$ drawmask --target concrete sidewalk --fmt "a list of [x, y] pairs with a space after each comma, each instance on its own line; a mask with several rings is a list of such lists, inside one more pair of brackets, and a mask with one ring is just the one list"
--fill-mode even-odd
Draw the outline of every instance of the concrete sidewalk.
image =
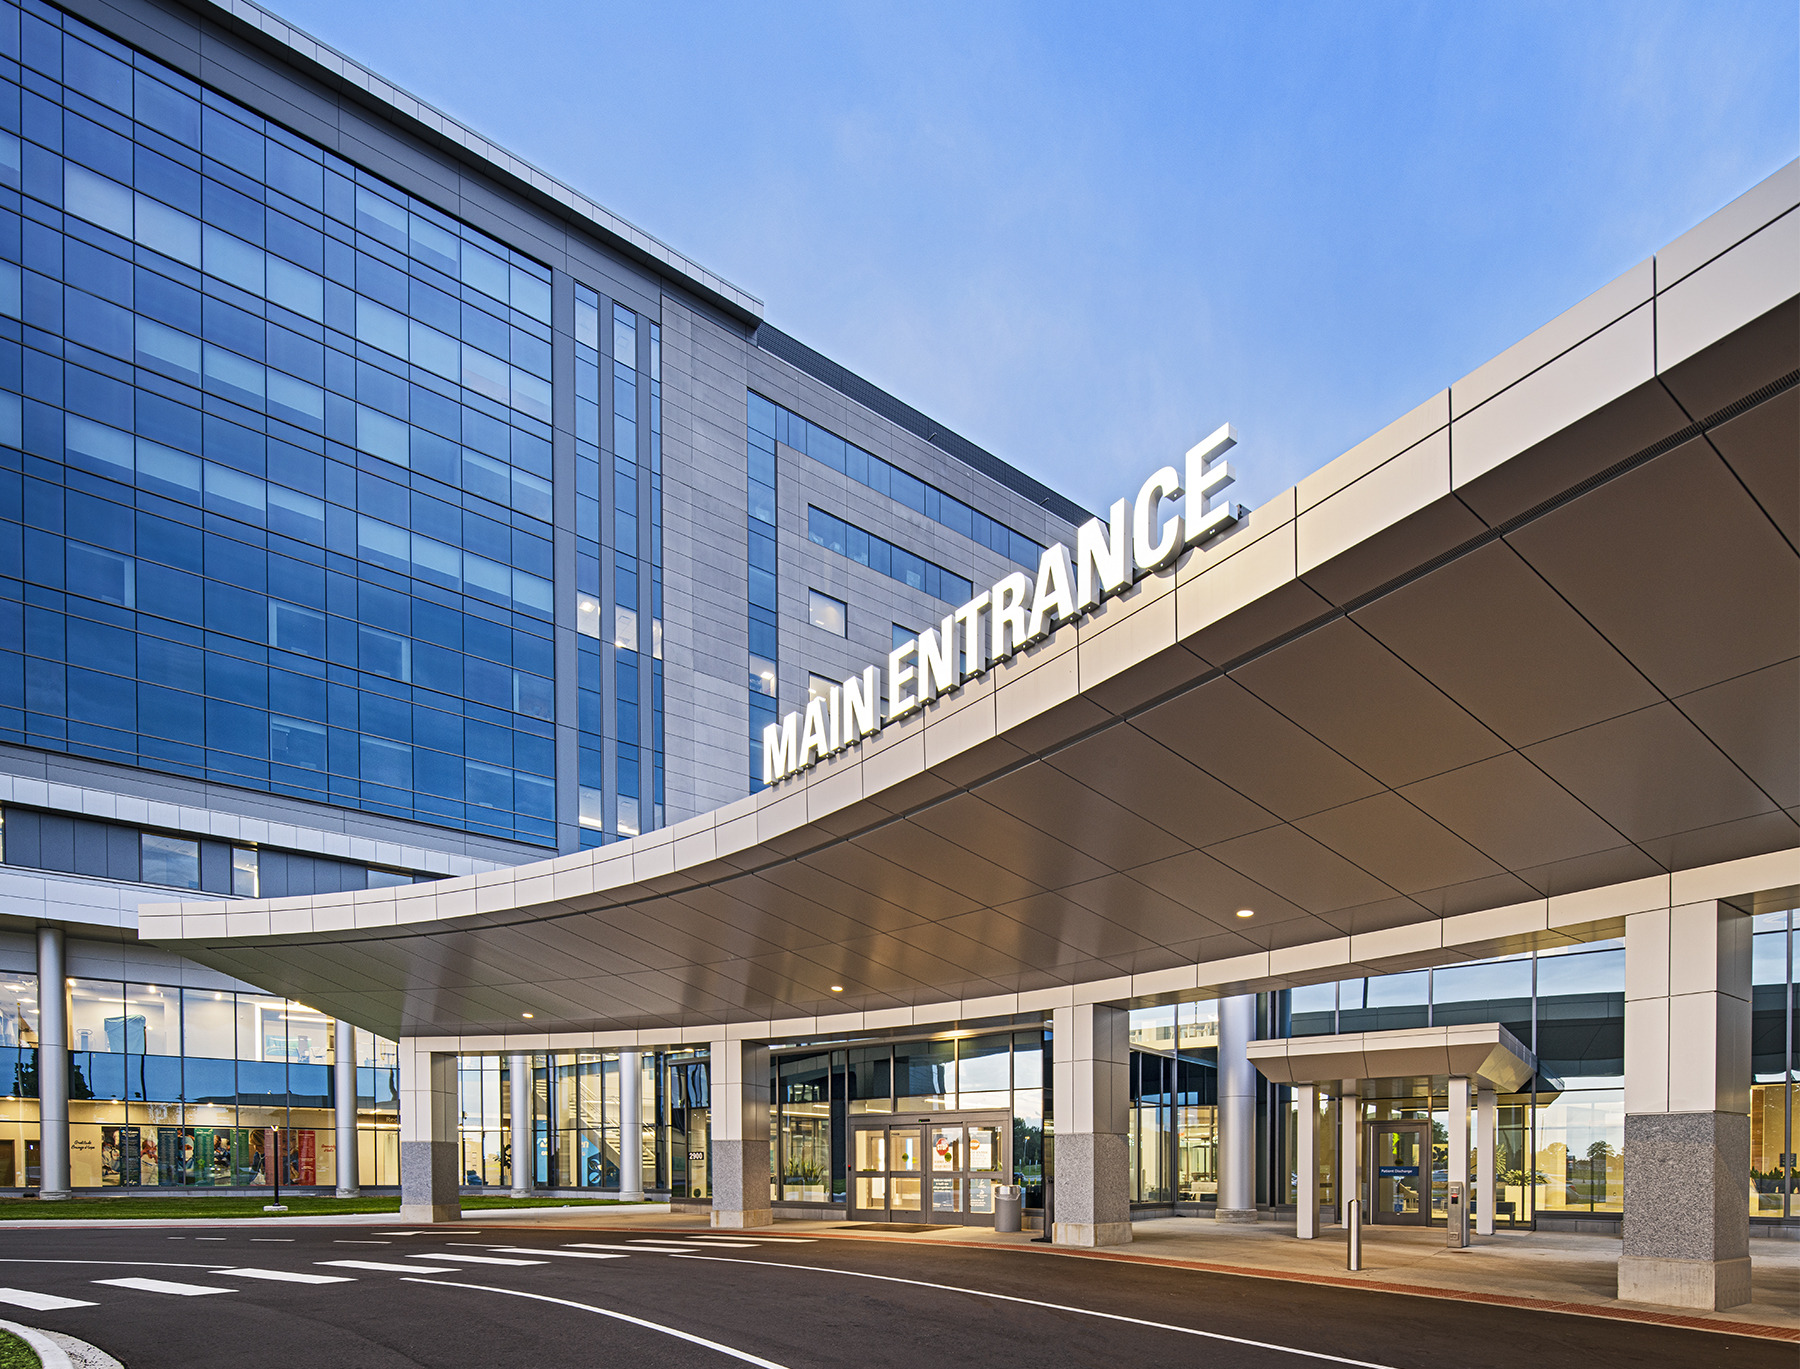
[[[1621, 1302], [1615, 1295], [1619, 1237], [1520, 1230], [1475, 1238], [1466, 1250], [1447, 1249], [1443, 1230], [1365, 1227], [1362, 1271], [1345, 1270], [1345, 1230], [1330, 1225], [1313, 1241], [1296, 1240], [1292, 1221], [1223, 1226], [1207, 1218], [1177, 1217], [1136, 1221], [1131, 1245], [1089, 1251], [1035, 1244], [1031, 1233], [1003, 1235], [982, 1227], [938, 1226], [922, 1232], [891, 1232], [839, 1221], [779, 1222], [770, 1232], [831, 1238], [863, 1238], [936, 1245], [1022, 1246], [1035, 1253], [1187, 1265], [1219, 1272], [1456, 1299], [1764, 1335], [1800, 1342], [1800, 1241], [1753, 1240], [1753, 1301], [1718, 1313]], [[527, 1213], [469, 1213], [466, 1218], [547, 1225], [696, 1231], [709, 1229], [705, 1214], [543, 1209]]]

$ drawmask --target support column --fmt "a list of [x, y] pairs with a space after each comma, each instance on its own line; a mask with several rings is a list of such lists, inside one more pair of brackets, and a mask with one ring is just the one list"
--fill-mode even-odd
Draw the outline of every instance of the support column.
[[642, 1119], [641, 1054], [636, 1051], [621, 1051], [619, 1055], [620, 1103], [620, 1201], [642, 1201], [644, 1197], [642, 1174]]
[[460, 1220], [457, 1072], [455, 1052], [434, 1051], [424, 1039], [402, 1038], [399, 1044], [400, 1080], [400, 1133], [401, 1223], [453, 1222]]
[[1053, 1085], [1054, 1209], [1051, 1237], [1054, 1244], [1090, 1247], [1123, 1244], [1132, 1241], [1128, 1142], [1130, 1095], [1129, 1013], [1125, 1010], [1095, 1004], [1054, 1010], [1052, 1053]]
[[1296, 1176], [1296, 1236], [1300, 1239], [1312, 1239], [1317, 1236], [1319, 1207], [1319, 1170], [1317, 1154], [1318, 1086], [1314, 1083], [1295, 1084], [1296, 1114]]
[[1448, 1079], [1447, 1098], [1447, 1179], [1446, 1200], [1448, 1204], [1448, 1183], [1460, 1183], [1464, 1186], [1464, 1205], [1471, 1201], [1469, 1190], [1471, 1081], [1466, 1077], [1453, 1076]]
[[716, 1228], [742, 1229], [772, 1225], [769, 1155], [770, 1133], [769, 1058], [767, 1046], [736, 1040], [716, 1040], [711, 1043], [709, 1068], [711, 1097], [713, 1206], [710, 1224]]
[[357, 1109], [358, 1093], [355, 1027], [348, 1022], [337, 1018], [334, 1027], [335, 1196], [341, 1199], [360, 1197], [359, 1154], [357, 1131]]
[[1497, 1101], [1494, 1089], [1482, 1088], [1477, 1091], [1476, 1174], [1476, 1234], [1486, 1236], [1494, 1235], [1496, 1212], [1496, 1187], [1495, 1154], [1497, 1122]]
[[529, 1053], [514, 1053], [509, 1060], [510, 1125], [512, 1159], [510, 1197], [529, 1198], [534, 1190], [535, 1166], [534, 1114], [535, 1098], [532, 1057]]
[[1357, 1080], [1343, 1080], [1340, 1093], [1340, 1135], [1338, 1191], [1339, 1221], [1347, 1226], [1349, 1222], [1349, 1202], [1361, 1196], [1361, 1183], [1364, 1156]]
[[69, 1075], [67, 979], [63, 932], [58, 927], [37, 927], [37, 969], [39, 1010], [38, 1079], [40, 1126], [40, 1200], [60, 1200], [72, 1197], [70, 1177], [68, 1086]]
[[1728, 904], [1712, 901], [1629, 915], [1626, 920], [1625, 1091], [1625, 1177], [1623, 1251], [1619, 1262], [1618, 1296], [1623, 1300], [1712, 1309], [1735, 1307], [1752, 1298], [1747, 1203], [1749, 1154], [1751, 918]]
[[1218, 1078], [1218, 1198], [1215, 1213], [1217, 1221], [1245, 1223], [1260, 1220], [1255, 1198], [1255, 1143], [1257, 1071], [1247, 1058], [1247, 1046], [1255, 1033], [1256, 996], [1241, 995], [1219, 1000]]

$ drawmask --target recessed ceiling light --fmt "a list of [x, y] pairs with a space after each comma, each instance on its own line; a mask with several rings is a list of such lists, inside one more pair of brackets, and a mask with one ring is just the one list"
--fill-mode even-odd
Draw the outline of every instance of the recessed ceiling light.
[[843, 992], [843, 986], [839, 985], [830, 985], [830, 991], [834, 993], [839, 993]]
[[1249, 918], [1255, 915], [1254, 909], [1237, 909], [1236, 916], [1240, 918]]
[[532, 1019], [535, 1015], [530, 1012], [523, 1012], [521, 1016], [525, 1019]]

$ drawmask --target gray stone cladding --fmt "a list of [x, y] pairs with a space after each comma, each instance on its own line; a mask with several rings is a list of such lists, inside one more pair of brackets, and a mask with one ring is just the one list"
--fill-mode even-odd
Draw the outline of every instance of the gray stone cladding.
[[400, 1144], [401, 1216], [404, 1221], [454, 1220], [460, 1209], [458, 1179], [459, 1142], [453, 1141], [431, 1141], [403, 1140]]
[[1630, 1114], [1625, 1118], [1624, 1149], [1626, 1156], [1623, 1237], [1624, 1255], [1665, 1260], [1723, 1261], [1749, 1257], [1749, 1221], [1745, 1197], [1749, 1182], [1750, 1120], [1745, 1114], [1707, 1113]]

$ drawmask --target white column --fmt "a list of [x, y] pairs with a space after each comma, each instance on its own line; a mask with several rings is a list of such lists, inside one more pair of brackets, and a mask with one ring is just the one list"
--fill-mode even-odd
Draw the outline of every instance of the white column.
[[737, 1040], [714, 1040], [710, 1046], [710, 1064], [713, 1205], [711, 1223], [713, 1227], [738, 1229], [772, 1225], [773, 1219], [770, 1190], [769, 1146], [770, 1134], [769, 1054], [766, 1046]]
[[1447, 1100], [1447, 1184], [1458, 1183], [1463, 1185], [1465, 1206], [1470, 1200], [1468, 1179], [1470, 1166], [1470, 1123], [1471, 1081], [1466, 1077], [1451, 1076], [1448, 1081]]
[[534, 1189], [535, 1169], [535, 1138], [534, 1119], [535, 1095], [532, 1054], [526, 1053], [513, 1053], [509, 1061], [510, 1144], [512, 1157], [510, 1196], [522, 1198], [530, 1196]]
[[1247, 1046], [1255, 1033], [1256, 996], [1240, 995], [1219, 1000], [1218, 1063], [1218, 1195], [1215, 1219], [1226, 1222], [1254, 1222], [1260, 1219], [1255, 1197], [1255, 1128], [1257, 1071], [1247, 1056]]
[[1349, 1202], [1361, 1196], [1361, 1178], [1363, 1166], [1363, 1152], [1357, 1080], [1343, 1080], [1340, 1094], [1340, 1131], [1338, 1193], [1340, 1222], [1347, 1225], [1349, 1221]]
[[642, 1069], [641, 1054], [636, 1051], [621, 1051], [619, 1055], [618, 1075], [620, 1084], [620, 1200], [625, 1201], [642, 1201], [644, 1196], [642, 1173]]
[[1128, 1142], [1130, 1095], [1129, 1012], [1096, 1004], [1054, 1010], [1052, 1046], [1053, 1243], [1080, 1246], [1117, 1245], [1131, 1242]]
[[335, 1159], [335, 1196], [344, 1199], [360, 1197], [359, 1153], [357, 1131], [357, 1108], [358, 1092], [355, 1029], [351, 1023], [337, 1018], [334, 1027], [334, 1099]]
[[1496, 1187], [1495, 1154], [1497, 1119], [1497, 1098], [1493, 1089], [1483, 1088], [1477, 1091], [1476, 1170], [1476, 1235], [1494, 1235], [1496, 1211]]
[[433, 1050], [428, 1040], [403, 1037], [399, 1043], [400, 1085], [400, 1117], [401, 1223], [422, 1223], [460, 1220], [457, 1072], [455, 1052]]
[[68, 1093], [68, 1001], [63, 932], [59, 927], [37, 927], [37, 964], [39, 1015], [38, 1074], [40, 1129], [40, 1200], [58, 1200], [71, 1198]]
[[1319, 1171], [1317, 1154], [1318, 1086], [1312, 1082], [1295, 1085], [1296, 1115], [1296, 1211], [1296, 1236], [1300, 1239], [1313, 1239], [1317, 1236], [1319, 1205]]
[[1619, 1299], [1716, 1310], [1739, 1305], [1751, 1299], [1748, 1205], [1750, 1130], [1751, 918], [1730, 904], [1711, 901], [1629, 914], [1626, 919], [1624, 1222], [1618, 1282]]

